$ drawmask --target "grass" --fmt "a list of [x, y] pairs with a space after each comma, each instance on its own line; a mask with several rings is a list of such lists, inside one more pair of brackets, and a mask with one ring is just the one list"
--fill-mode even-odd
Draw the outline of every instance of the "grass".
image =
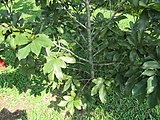
[[[10, 72], [6, 74], [1, 74], [0, 77], [0, 110], [4, 109], [2, 108], [6, 108], [10, 111], [13, 112], [17, 110], [17, 109], [21, 110], [25, 110], [25, 115], [20, 119], [25, 120], [69, 120], [73, 119], [76, 120], [136, 120], [148, 120], [148, 119], [152, 120], [156, 120], [160, 119], [160, 106], [157, 106], [157, 107], [153, 109], [149, 109], [146, 103], [146, 102], [140, 104], [137, 100], [133, 97], [124, 98], [124, 97], [113, 92], [108, 94], [106, 100], [107, 98], [107, 102], [106, 104], [102, 104], [97, 101], [94, 101], [93, 104], [90, 104], [90, 108], [85, 111], [77, 111], [75, 115], [72, 119], [70, 116], [67, 117], [63, 115], [63, 112], [60, 112], [55, 109], [50, 107], [51, 103], [55, 98], [49, 94], [46, 94], [45, 91], [41, 91], [41, 95], [39, 96], [35, 96], [31, 95], [32, 89], [27, 89], [26, 91], [25, 87], [30, 84], [30, 81], [20, 74], [18, 70], [14, 70], [11, 68], [7, 68]], [[39, 7], [35, 7], [34, 0], [15, 0], [15, 4], [13, 7], [14, 10], [23, 12], [22, 17], [23, 17], [28, 20], [33, 20], [36, 16], [40, 14], [40, 12]], [[129, 27], [129, 21], [134, 19], [129, 15], [126, 15], [128, 19], [121, 20], [118, 25], [122, 28], [121, 29], [125, 30], [125, 27]], [[94, 14], [96, 15], [98, 12], [102, 12], [106, 18], [110, 17], [110, 12], [102, 9], [98, 9]], [[6, 56], [6, 60], [5, 62], [11, 63], [12, 57], [12, 55], [7, 53]]]

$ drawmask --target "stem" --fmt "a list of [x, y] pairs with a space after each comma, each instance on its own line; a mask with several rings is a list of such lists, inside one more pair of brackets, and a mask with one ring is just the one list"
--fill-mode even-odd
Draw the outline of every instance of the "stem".
[[95, 75], [94, 69], [93, 58], [93, 52], [92, 54], [93, 50], [92, 42], [91, 27], [91, 21], [90, 16], [91, 18], [90, 8], [89, 1], [87, 0], [85, 0], [86, 4], [87, 19], [87, 24], [88, 24], [87, 28], [88, 38], [88, 46], [89, 58], [89, 62], [91, 66], [91, 72], [90, 70], [91, 74], [90, 72], [91, 76], [91, 79], [94, 79]]

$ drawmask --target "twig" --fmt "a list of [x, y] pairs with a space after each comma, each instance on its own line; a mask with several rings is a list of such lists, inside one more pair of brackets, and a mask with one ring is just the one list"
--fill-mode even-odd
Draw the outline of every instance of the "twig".
[[75, 57], [78, 58], [78, 59], [89, 63], [89, 61], [88, 60], [81, 57], [77, 55], [70, 50], [66, 48], [59, 45], [58, 45], [54, 42], [53, 44], [59, 48], [65, 50], [71, 54]]
[[[64, 10], [68, 13], [69, 16], [75, 20], [75, 22], [76, 22], [85, 29], [87, 30], [87, 27], [77, 20], [64, 6]], [[61, 1], [64, 5], [65, 6], [64, 2], [61, 0]], [[62, 5], [62, 7], [63, 7], [63, 6]]]

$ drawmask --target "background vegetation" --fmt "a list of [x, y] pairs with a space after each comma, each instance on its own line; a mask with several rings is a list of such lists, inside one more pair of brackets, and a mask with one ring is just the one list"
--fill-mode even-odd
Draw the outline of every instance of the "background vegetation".
[[[29, 1], [20, 0], [1, 0], [0, 19], [0, 47], [1, 57], [5, 62], [8, 67], [1, 70], [0, 82], [3, 98], [7, 98], [8, 94], [14, 94], [8, 102], [12, 104], [14, 100], [18, 98], [25, 99], [27, 103], [25, 107], [33, 102], [33, 106], [26, 108], [27, 114], [24, 119], [63, 119], [64, 116], [67, 119], [107, 119], [159, 119], [159, 107], [155, 107], [159, 102], [159, 70], [160, 66], [159, 59], [159, 36], [160, 32], [158, 28], [159, 24], [159, 17], [160, 5], [158, 0], [112, 0], [114, 1], [96, 0], [89, 1], [87, 0], [42, 0]], [[37, 105], [44, 100], [43, 104]], [[23, 94], [19, 95], [18, 92]]]

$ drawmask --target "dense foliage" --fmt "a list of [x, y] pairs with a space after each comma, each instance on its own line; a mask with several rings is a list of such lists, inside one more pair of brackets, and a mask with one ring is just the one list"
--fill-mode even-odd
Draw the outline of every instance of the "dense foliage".
[[[110, 92], [110, 87], [127, 95], [131, 94], [137, 97], [142, 102], [146, 97], [150, 107], [154, 107], [155, 105], [159, 104], [160, 98], [159, 90], [160, 86], [159, 79], [159, 73], [160, 64], [159, 60], [160, 56], [160, 45], [159, 38], [160, 32], [159, 28], [160, 14], [160, 4], [159, 0], [115, 0], [111, 1], [101, 0], [94, 0], [90, 2], [86, 0], [35, 0], [35, 4], [41, 7], [41, 13], [33, 21], [26, 20], [21, 17], [22, 13], [14, 11], [11, 7], [17, 3], [13, 0], [1, 0], [1, 4], [6, 8], [0, 11], [0, 47], [1, 57], [5, 57], [3, 53], [6, 51], [12, 52], [14, 56], [12, 65], [17, 68], [32, 81], [37, 76], [41, 78], [41, 81], [35, 82], [35, 87], [40, 86], [48, 92], [57, 93], [57, 101], [59, 102], [59, 106], [65, 107], [72, 115], [77, 107], [78, 110], [85, 109], [87, 104], [92, 103], [93, 97], [94, 95], [95, 97], [94, 101], [98, 100], [96, 95], [100, 97], [101, 102], [106, 103], [107, 92]], [[121, 20], [126, 19], [126, 14], [133, 15], [134, 20], [129, 22], [130, 26], [124, 30], [119, 27], [118, 24]], [[95, 10], [104, 9], [110, 11], [110, 17], [106, 18], [102, 12], [95, 14]]]

